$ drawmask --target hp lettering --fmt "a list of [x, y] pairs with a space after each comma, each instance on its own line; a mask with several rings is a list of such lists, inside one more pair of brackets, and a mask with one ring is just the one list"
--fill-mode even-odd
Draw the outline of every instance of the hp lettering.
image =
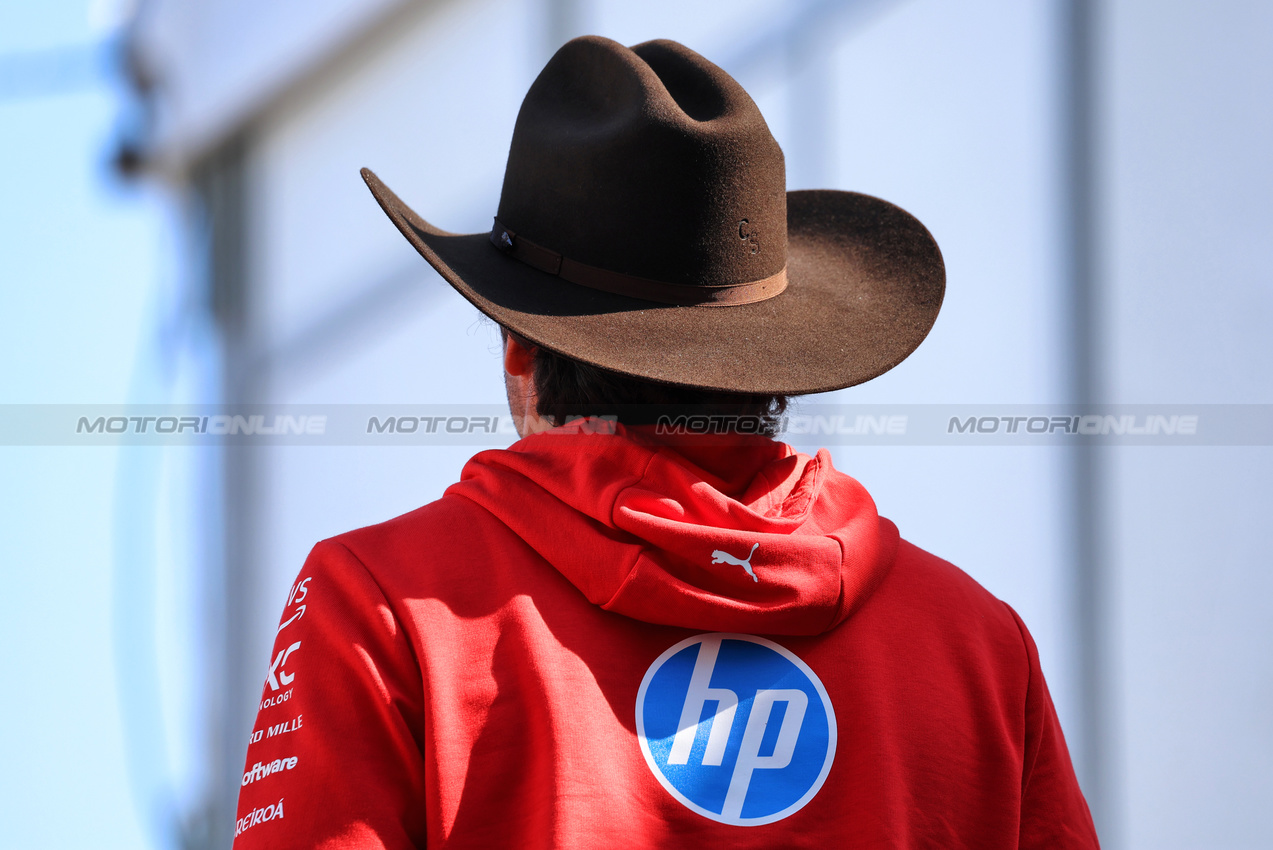
[[836, 720], [827, 692], [811, 668], [787, 649], [766, 639], [748, 635], [719, 633], [694, 636], [669, 648], [648, 668], [638, 693], [636, 711], [638, 739], [646, 761], [658, 781], [676, 800], [701, 815], [729, 825], [754, 826], [778, 821], [798, 811], [816, 795], [829, 772], [836, 747]]

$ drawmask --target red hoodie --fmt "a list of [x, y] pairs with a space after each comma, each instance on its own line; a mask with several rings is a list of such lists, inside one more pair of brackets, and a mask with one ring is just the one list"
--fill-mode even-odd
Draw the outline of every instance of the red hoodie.
[[1029, 635], [1016, 614], [957, 568], [903, 541], [858, 482], [834, 469], [825, 450], [812, 459], [772, 440], [703, 439], [673, 448], [631, 431], [591, 436], [569, 426], [475, 456], [442, 499], [396, 519], [321, 542], [302, 568], [283, 613], [242, 778], [235, 848], [577, 847], [863, 847], [1090, 848], [1098, 844]]

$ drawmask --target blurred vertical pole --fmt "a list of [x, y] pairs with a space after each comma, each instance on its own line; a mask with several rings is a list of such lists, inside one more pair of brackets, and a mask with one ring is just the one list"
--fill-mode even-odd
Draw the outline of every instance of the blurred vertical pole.
[[[209, 774], [212, 785], [198, 842], [209, 850], [228, 850], [232, 843], [240, 774], [253, 717], [259, 659], [250, 656], [253, 601], [256, 588], [253, 516], [258, 484], [249, 447], [226, 445], [221, 452], [222, 547], [220, 569], [213, 564], [210, 595], [220, 603], [219, 620], [209, 624], [210, 637], [217, 643], [208, 692], [218, 700], [212, 707]], [[235, 137], [199, 164], [195, 177], [208, 232], [209, 269], [208, 306], [219, 334], [222, 363], [221, 403], [232, 405], [252, 398], [246, 246], [248, 235], [244, 173], [247, 147], [243, 139]]]
[[[1066, 270], [1069, 314], [1066, 318], [1070, 346], [1069, 402], [1085, 409], [1103, 398], [1099, 372], [1103, 356], [1098, 310], [1100, 217], [1098, 176], [1099, 92], [1099, 17], [1098, 0], [1062, 0], [1058, 2], [1061, 68], [1062, 196], [1064, 200], [1062, 255], [1069, 263]], [[1112, 583], [1105, 530], [1102, 454], [1098, 447], [1085, 445], [1073, 448], [1072, 495], [1074, 585], [1072, 600], [1075, 627], [1080, 725], [1073, 753], [1079, 777], [1105, 848], [1118, 847], [1114, 821], [1117, 809], [1112, 778], [1112, 652], [1110, 596]]]

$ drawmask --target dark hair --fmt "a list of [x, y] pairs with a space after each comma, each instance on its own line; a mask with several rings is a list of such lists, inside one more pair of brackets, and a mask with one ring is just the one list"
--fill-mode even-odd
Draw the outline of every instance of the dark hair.
[[[628, 425], [649, 425], [679, 423], [678, 433], [739, 433], [775, 436], [779, 429], [781, 416], [788, 406], [789, 397], [778, 395], [725, 392], [668, 384], [626, 375], [581, 362], [528, 342], [513, 334], [518, 343], [534, 351], [533, 379], [537, 412], [557, 425], [579, 417], [617, 417], [618, 422]], [[501, 327], [504, 337], [510, 333]]]

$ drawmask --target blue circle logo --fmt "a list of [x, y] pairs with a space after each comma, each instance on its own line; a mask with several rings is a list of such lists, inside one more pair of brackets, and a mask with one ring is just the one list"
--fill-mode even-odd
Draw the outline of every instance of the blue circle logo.
[[657, 780], [676, 800], [704, 817], [729, 825], [754, 826], [775, 822], [794, 814], [816, 795], [831, 769], [837, 737], [835, 714], [825, 688], [809, 666], [784, 647], [763, 638], [739, 634], [716, 633], [693, 636], [674, 645], [657, 658], [645, 674], [637, 695], [636, 726], [642, 754]]

